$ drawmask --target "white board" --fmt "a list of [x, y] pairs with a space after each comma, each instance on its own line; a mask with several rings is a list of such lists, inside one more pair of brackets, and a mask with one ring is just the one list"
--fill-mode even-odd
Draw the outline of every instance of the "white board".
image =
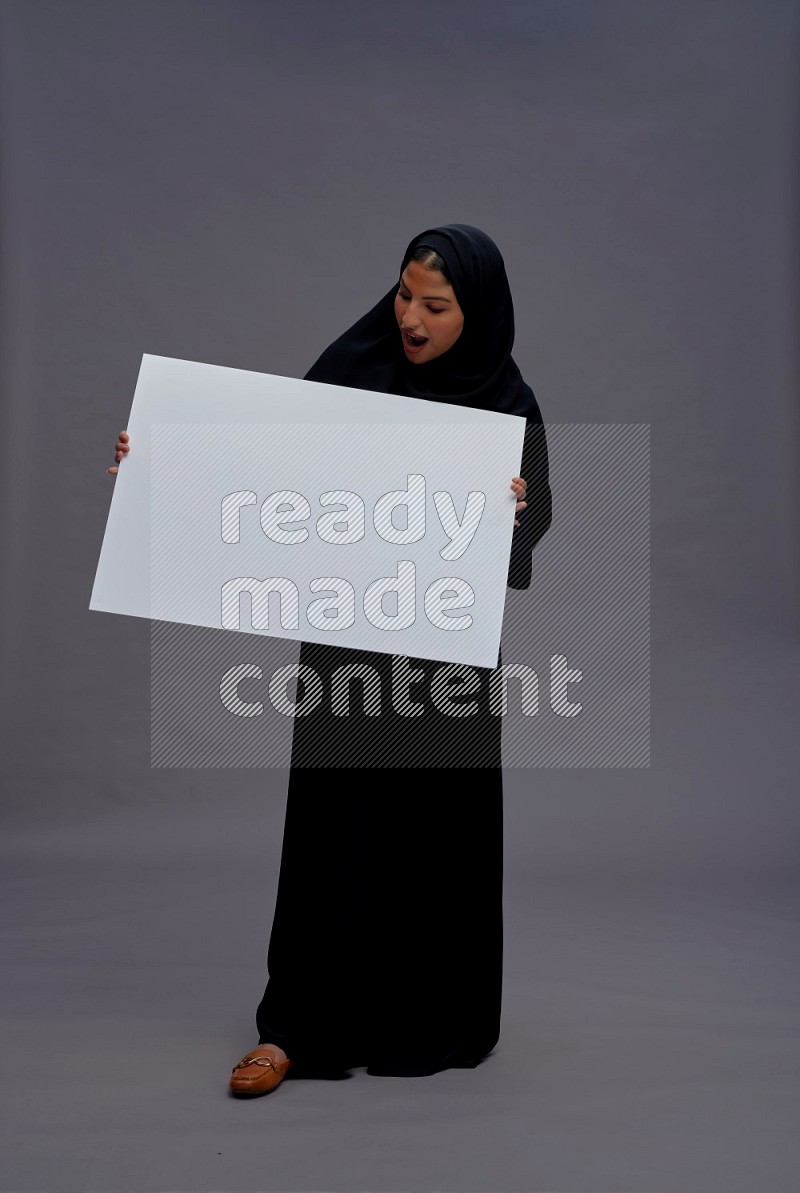
[[[520, 469], [525, 420], [517, 416], [145, 354], [127, 423], [132, 451], [120, 462], [90, 603], [92, 610], [318, 642], [482, 667], [497, 665], [516, 499], [509, 484]], [[295, 494], [283, 505], [278, 495]]]

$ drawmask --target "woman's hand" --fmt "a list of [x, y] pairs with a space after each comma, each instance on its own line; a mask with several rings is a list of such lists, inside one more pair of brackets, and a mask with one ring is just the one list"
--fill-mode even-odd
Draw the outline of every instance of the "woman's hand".
[[[518, 499], [515, 508], [515, 514], [527, 507], [527, 503], [524, 499], [526, 494], [527, 483], [522, 477], [513, 477], [510, 487], [515, 493]], [[513, 525], [517, 528], [520, 524], [516, 518]]]
[[[118, 465], [119, 461], [130, 451], [129, 436], [126, 430], [122, 430], [119, 434], [117, 442], [115, 446], [115, 459]], [[118, 474], [118, 466], [111, 466], [106, 469], [107, 473], [114, 475]]]

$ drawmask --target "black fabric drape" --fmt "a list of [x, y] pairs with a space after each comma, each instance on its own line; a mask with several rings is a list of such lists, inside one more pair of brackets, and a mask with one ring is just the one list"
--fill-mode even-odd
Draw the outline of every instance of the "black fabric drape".
[[[502, 809], [501, 718], [490, 711], [488, 669], [474, 669], [479, 689], [463, 697], [477, 702], [477, 713], [455, 717], [441, 712], [431, 694], [441, 663], [304, 642], [299, 661], [317, 672], [329, 694], [333, 672], [347, 664], [368, 664], [380, 678], [380, 713], [369, 716], [358, 679], [352, 683], [349, 716], [337, 716], [328, 701], [295, 721], [286, 819], [275, 915], [268, 952], [269, 981], [256, 1015], [260, 1042], [279, 1043], [302, 1071], [334, 1071], [362, 1064], [373, 1075], [420, 1076], [449, 1067], [475, 1067], [499, 1039], [502, 980]], [[520, 414], [527, 419], [520, 475], [528, 482], [527, 504], [514, 535], [507, 583], [516, 589], [530, 586], [531, 552], [551, 522], [546, 440], [538, 403], [511, 356], [514, 333], [513, 307], [502, 257], [489, 236], [467, 225], [447, 225], [416, 236], [404, 253], [401, 274], [415, 245], [426, 244], [442, 255], [464, 316], [464, 329], [451, 350], [418, 367], [405, 360], [393, 308], [396, 284], [371, 310], [322, 353], [306, 379]], [[404, 668], [415, 678], [407, 690], [419, 712], [406, 717], [392, 706], [392, 678]]]

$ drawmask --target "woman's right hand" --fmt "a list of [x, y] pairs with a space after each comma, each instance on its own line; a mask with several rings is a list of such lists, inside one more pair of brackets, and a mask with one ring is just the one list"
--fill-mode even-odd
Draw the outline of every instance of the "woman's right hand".
[[115, 446], [115, 458], [117, 465], [106, 468], [107, 473], [114, 475], [118, 473], [118, 462], [130, 451], [129, 436], [126, 430], [122, 430], [119, 434], [117, 442]]

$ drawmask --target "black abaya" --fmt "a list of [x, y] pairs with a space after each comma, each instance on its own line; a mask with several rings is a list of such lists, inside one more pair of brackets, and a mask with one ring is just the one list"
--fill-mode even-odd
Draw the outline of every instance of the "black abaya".
[[[364, 1064], [373, 1075], [422, 1076], [450, 1067], [475, 1067], [499, 1039], [502, 983], [502, 815], [501, 718], [489, 710], [489, 670], [474, 669], [480, 686], [462, 699], [478, 701], [477, 715], [444, 715], [431, 697], [431, 684], [442, 663], [304, 642], [299, 662], [318, 673], [328, 694], [333, 671], [347, 664], [368, 664], [380, 675], [380, 715], [369, 715], [359, 679], [351, 682], [349, 716], [338, 716], [325, 700], [310, 715], [296, 718], [276, 910], [268, 952], [269, 981], [256, 1015], [260, 1043], [277, 1043], [295, 1063], [295, 1072], [335, 1072]], [[465, 319], [463, 332], [452, 349], [427, 365], [406, 366], [392, 310], [395, 288], [321, 356], [306, 378], [519, 414], [527, 418], [521, 475], [528, 482], [527, 505], [515, 530], [507, 584], [520, 589], [530, 584], [531, 552], [551, 520], [545, 435], [536, 401], [512, 360], [513, 312], [502, 257], [488, 236], [466, 225], [449, 225], [417, 236], [406, 251], [401, 272], [416, 246], [429, 245], [442, 255]], [[418, 708], [412, 717], [394, 711], [391, 684], [409, 667], [412, 681], [405, 691]]]

